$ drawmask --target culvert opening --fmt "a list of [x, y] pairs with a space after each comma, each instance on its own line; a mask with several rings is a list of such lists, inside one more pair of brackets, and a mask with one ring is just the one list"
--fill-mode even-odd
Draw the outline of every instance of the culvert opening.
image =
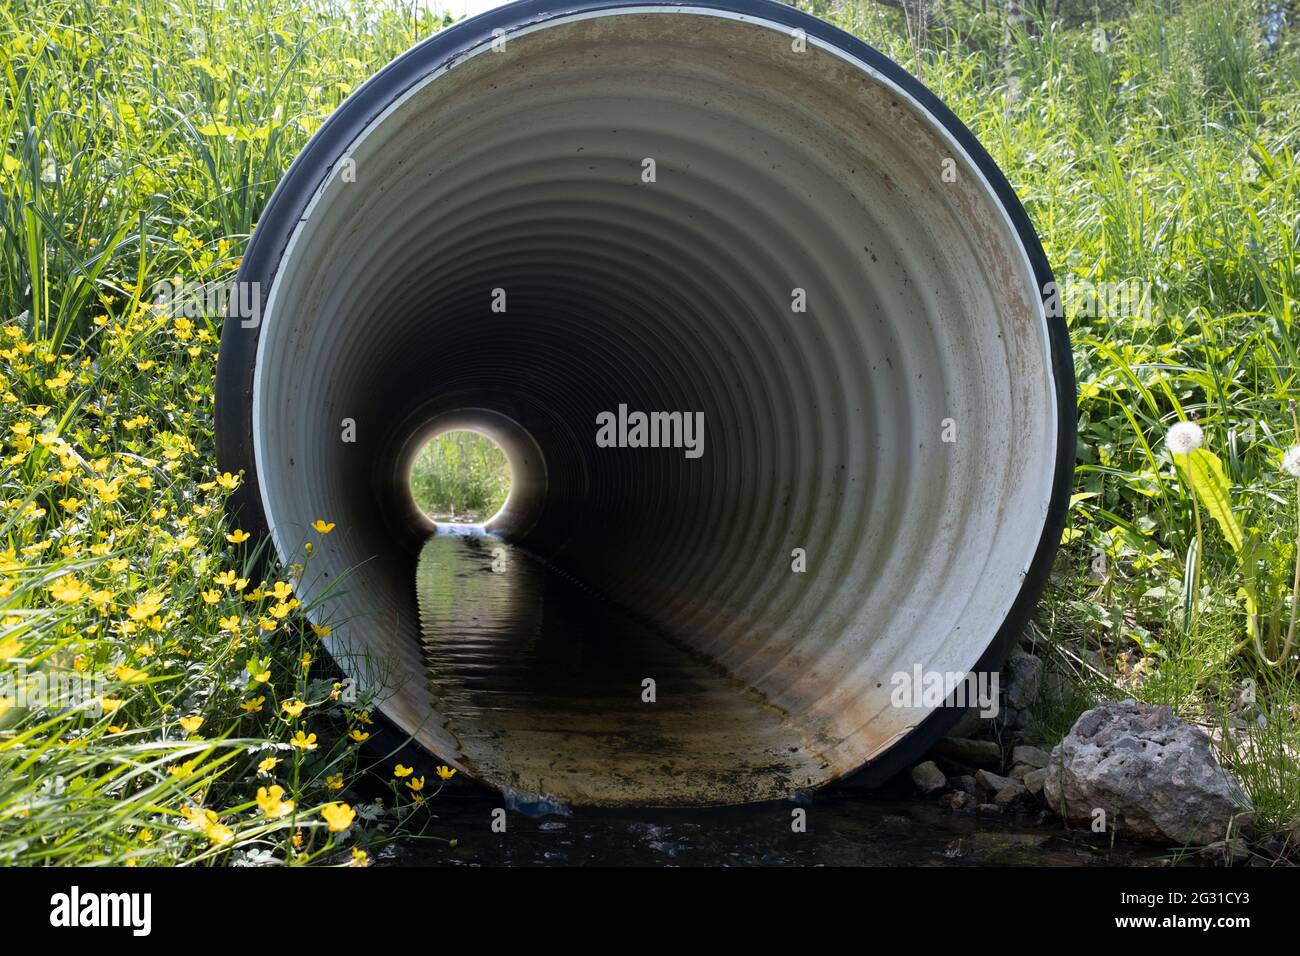
[[476, 526], [485, 524], [502, 510], [510, 494], [511, 474], [509, 462], [504, 450], [485, 434], [467, 428], [443, 432], [429, 439], [417, 452], [410, 466], [407, 482], [412, 501], [424, 516], [436, 525], [443, 524]]
[[[898, 675], [961, 674], [996, 664], [1038, 596], [1064, 516], [1073, 452], [1073, 379], [1064, 322], [1043, 307], [1051, 272], [1013, 192], [969, 133], [904, 72], [858, 41], [786, 7], [754, 1], [690, 7], [573, 5], [557, 16], [540, 3], [519, 3], [439, 34], [384, 70], [331, 118], [291, 169], [259, 222], [239, 275], [262, 291], [259, 320], [228, 319], [222, 342], [218, 446], [222, 467], [247, 471], [232, 506], [292, 561], [314, 516], [328, 513], [339, 529], [319, 543], [300, 589], [305, 601], [334, 584], [332, 652], [364, 684], [385, 682], [384, 716], [441, 758], [491, 783], [590, 804], [733, 803], [784, 795], [856, 772], [883, 778], [938, 736], [958, 712], [919, 695], [899, 702]], [[414, 518], [401, 467], [428, 436], [454, 426], [481, 430], [504, 448], [515, 474], [510, 498], [482, 537], [440, 541]], [[678, 441], [636, 441], [635, 414], [682, 414]], [[444, 583], [415, 594], [411, 583], [429, 570]], [[614, 442], [599, 440], [612, 415]]]

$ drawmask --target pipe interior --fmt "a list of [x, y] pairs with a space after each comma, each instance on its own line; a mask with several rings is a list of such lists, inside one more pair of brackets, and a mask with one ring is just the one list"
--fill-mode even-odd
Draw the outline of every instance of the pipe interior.
[[[356, 180], [332, 173], [285, 251], [261, 328], [254, 393], [254, 424], [262, 502], [282, 556], [298, 559], [303, 541], [317, 541], [300, 589], [307, 603], [329, 589], [332, 651], [366, 684], [385, 683], [384, 713], [439, 757], [489, 782], [581, 803], [736, 803], [822, 785], [880, 756], [930, 712], [891, 704], [892, 675], [915, 668], [955, 673], [973, 668], [1006, 616], [1037, 547], [1050, 500], [1057, 436], [1050, 354], [1037, 285], [1016, 234], [978, 171], [932, 118], [891, 84], [814, 42], [796, 53], [785, 29], [705, 12], [645, 10], [557, 20], [466, 57], [407, 92], [349, 148]], [[517, 488], [492, 529], [520, 560], [538, 560], [636, 617], [718, 675], [676, 743], [669, 785], [647, 760], [635, 773], [611, 766], [599, 714], [585, 714], [580, 733], [553, 713], [516, 714], [533, 734], [471, 745], [484, 714], [447, 704], [456, 696], [428, 665], [413, 588], [417, 557], [431, 530], [412, 515], [405, 486], [410, 450], [438, 429], [481, 429], [507, 450]], [[628, 410], [704, 412], [703, 455], [690, 459], [681, 448], [597, 448], [597, 414]], [[619, 713], [620, 753], [641, 745]], [[308, 530], [317, 517], [337, 523], [323, 539]], [[794, 548], [806, 552], [806, 571], [792, 571]], [[764, 717], [746, 721], [731, 694]], [[806, 312], [792, 309], [795, 288], [805, 290]], [[654, 159], [655, 182], [643, 182], [644, 159]], [[506, 311], [493, 311], [495, 289], [505, 290]]]

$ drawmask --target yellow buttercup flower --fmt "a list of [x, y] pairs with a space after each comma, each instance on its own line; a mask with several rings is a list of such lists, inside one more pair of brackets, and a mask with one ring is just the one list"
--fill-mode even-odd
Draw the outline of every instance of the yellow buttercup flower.
[[326, 821], [331, 832], [340, 832], [348, 829], [355, 818], [355, 811], [346, 804], [332, 803], [321, 808], [321, 813]]
[[349, 737], [356, 742], [363, 742], [369, 738], [370, 734], [367, 732], [355, 728], [349, 732]]
[[268, 787], [259, 787], [256, 796], [256, 802], [267, 818], [271, 820], [279, 819], [291, 813], [294, 807], [294, 801], [282, 799], [284, 790], [279, 784]]
[[265, 696], [257, 696], [241, 702], [240, 708], [249, 713], [257, 713], [261, 712], [263, 704], [265, 700]]
[[190, 715], [179, 720], [179, 723], [183, 730], [190, 734], [195, 734], [204, 722], [203, 717], [196, 715]]
[[117, 666], [114, 670], [115, 675], [122, 681], [129, 683], [134, 683], [144, 681], [148, 676], [147, 671], [135, 669], [123, 664]]
[[269, 773], [280, 763], [280, 758], [272, 756], [267, 757], [260, 761], [257, 768], [260, 773]]
[[157, 596], [147, 596], [127, 609], [127, 615], [133, 621], [138, 623], [146, 621], [157, 614], [161, 606], [161, 598]]
[[425, 779], [423, 776], [411, 779], [406, 781], [406, 785], [412, 792], [417, 793], [421, 792], [423, 790], [425, 783]]
[[204, 602], [208, 604], [215, 604], [219, 602], [222, 595], [220, 591], [215, 589], [201, 591], [201, 596]]
[[306, 751], [311, 751], [318, 748], [316, 733], [306, 734], [300, 729], [290, 741], [291, 745], [299, 749]]
[[316, 636], [321, 638], [329, 636], [332, 632], [332, 628], [328, 626], [311, 624], [311, 629]]
[[445, 765], [439, 765], [435, 771], [441, 780], [446, 781], [450, 780], [456, 773], [456, 770]]
[[241, 626], [240, 618], [236, 615], [219, 618], [219, 626], [221, 630], [234, 633], [238, 633]]
[[283, 701], [281, 706], [283, 711], [287, 713], [291, 718], [297, 718], [306, 707], [306, 703], [302, 701], [293, 699]]
[[318, 519], [312, 523], [312, 528], [320, 534], [329, 534], [335, 527], [335, 523], [327, 522], [322, 519]]
[[394, 776], [400, 779], [408, 776], [413, 773], [413, 768], [404, 766], [399, 763], [394, 767]]
[[217, 485], [226, 490], [233, 490], [237, 488], [240, 483], [240, 478], [228, 472], [219, 475], [215, 480]]
[[369, 859], [368, 854], [364, 850], [354, 847], [351, 851], [351, 855], [352, 859], [348, 866], [364, 868], [369, 866]]
[[344, 778], [341, 772], [336, 774], [327, 775], [325, 781], [327, 788], [331, 790], [341, 790], [344, 785]]
[[92, 591], [91, 586], [82, 582], [72, 575], [64, 575], [46, 588], [55, 600], [66, 603], [76, 603]]
[[236, 529], [234, 532], [226, 534], [226, 538], [230, 543], [238, 544], [247, 540], [250, 536], [247, 532], [241, 529]]
[[293, 590], [292, 584], [284, 581], [277, 581], [271, 589], [267, 593], [277, 601], [283, 602], [292, 596]]

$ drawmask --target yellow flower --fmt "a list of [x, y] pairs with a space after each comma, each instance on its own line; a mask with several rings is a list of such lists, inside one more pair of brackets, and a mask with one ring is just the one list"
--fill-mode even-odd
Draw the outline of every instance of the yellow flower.
[[271, 756], [267, 757], [260, 761], [257, 768], [260, 773], [269, 773], [280, 763], [280, 758]]
[[46, 588], [56, 600], [67, 603], [76, 603], [93, 590], [90, 586], [80, 581], [74, 575], [64, 575]]
[[219, 619], [219, 626], [221, 630], [236, 633], [240, 631], [241, 622], [238, 615], [231, 615]]
[[196, 715], [190, 715], [179, 720], [179, 724], [186, 733], [195, 734], [204, 722], [203, 717]]
[[247, 540], [250, 536], [248, 533], [241, 529], [236, 529], [235, 531], [226, 535], [226, 539], [231, 543], [238, 544]]
[[208, 604], [217, 604], [221, 598], [221, 591], [214, 589], [201, 591], [201, 596], [204, 602]]
[[301, 656], [299, 663], [301, 667], [305, 670], [309, 668], [313, 660], [312, 656], [308, 651]]
[[324, 625], [320, 626], [312, 624], [311, 629], [316, 636], [322, 638], [328, 636], [332, 633], [332, 628]]
[[234, 490], [240, 483], [240, 478], [228, 472], [218, 475], [215, 482], [222, 488], [226, 490]]
[[143, 681], [148, 677], [147, 671], [132, 668], [124, 664], [120, 664], [114, 670], [115, 675], [123, 682], [132, 683]]
[[304, 751], [311, 751], [318, 748], [316, 733], [306, 734], [300, 729], [290, 741], [293, 746]]
[[363, 742], [369, 738], [370, 734], [367, 732], [355, 728], [348, 733], [350, 738], [357, 742]]
[[295, 849], [300, 849], [303, 842], [303, 836], [301, 830], [296, 830], [292, 838], [292, 843]]
[[283, 788], [277, 784], [270, 787], [259, 787], [256, 796], [256, 802], [267, 818], [271, 820], [279, 819], [291, 813], [294, 807], [294, 800], [282, 800]]
[[119, 698], [111, 697], [105, 697], [100, 700], [101, 709], [106, 713], [113, 713], [121, 707], [125, 702]]
[[439, 765], [435, 771], [441, 780], [446, 781], [451, 779], [455, 775], [456, 770], [445, 765]]
[[52, 378], [47, 378], [43, 381], [47, 387], [51, 389], [61, 389], [67, 386], [71, 381], [73, 376], [70, 371], [64, 370]]
[[335, 527], [335, 523], [327, 522], [322, 519], [318, 519], [312, 523], [312, 528], [320, 534], [329, 534]]
[[101, 610], [111, 602], [113, 595], [111, 591], [102, 589], [91, 592], [87, 597], [88, 601], [96, 608]]
[[425, 778], [422, 776], [420, 777], [411, 779], [406, 781], [406, 786], [413, 792], [417, 793], [423, 790], [425, 782]]
[[20, 642], [15, 639], [7, 639], [5, 640], [0, 640], [0, 661], [6, 661], [17, 656], [21, 653], [23, 646]]
[[241, 702], [240, 706], [246, 713], [257, 713], [261, 712], [263, 704], [265, 700], [265, 696], [257, 696]]
[[127, 609], [127, 614], [130, 619], [138, 623], [146, 621], [157, 614], [161, 606], [161, 598], [155, 595], [151, 595], [144, 598]]
[[368, 725], [372, 725], [373, 721], [368, 710], [361, 710], [354, 715], [356, 720], [361, 723]]
[[107, 729], [110, 734], [118, 734], [124, 732], [127, 728], [127, 724], [124, 723], [119, 725], [108, 725]]
[[277, 581], [268, 593], [278, 601], [283, 602], [293, 595], [293, 587], [290, 583], [283, 581]]
[[242, 591], [246, 586], [249, 580], [237, 577], [236, 572], [232, 570], [226, 570], [217, 575], [213, 582], [224, 587], [232, 587], [238, 591]]
[[398, 763], [394, 769], [394, 776], [399, 779], [409, 776], [413, 771], [413, 767], [406, 767]]
[[332, 803], [321, 808], [321, 813], [328, 825], [331, 832], [340, 832], [348, 829], [355, 818], [355, 811], [347, 804]]
[[305, 702], [294, 699], [282, 701], [282, 709], [292, 718], [297, 718], [302, 712], [306, 706]]
[[351, 851], [352, 860], [349, 866], [364, 868], [369, 866], [369, 859], [368, 854], [364, 850], [354, 847]]
[[327, 788], [331, 790], [341, 790], [344, 785], [344, 778], [341, 772], [333, 775], [327, 775], [325, 781]]

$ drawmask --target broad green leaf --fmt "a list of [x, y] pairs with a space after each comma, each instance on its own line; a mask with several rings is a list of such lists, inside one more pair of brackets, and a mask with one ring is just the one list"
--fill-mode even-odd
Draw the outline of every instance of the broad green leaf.
[[1243, 532], [1232, 511], [1229, 483], [1224, 465], [1218, 457], [1202, 447], [1187, 454], [1173, 456], [1180, 473], [1196, 495], [1202, 506], [1217, 522], [1225, 538], [1236, 553], [1240, 552], [1244, 543]]

